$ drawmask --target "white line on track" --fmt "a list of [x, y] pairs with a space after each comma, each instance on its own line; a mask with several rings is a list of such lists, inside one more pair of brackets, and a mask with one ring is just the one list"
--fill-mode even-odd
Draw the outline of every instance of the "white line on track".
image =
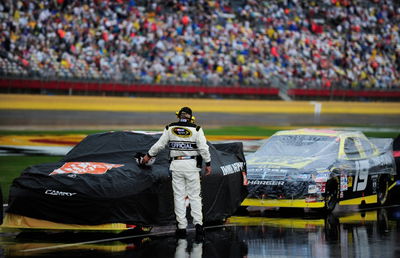
[[364, 211], [375, 210], [382, 209], [391, 208], [400, 207], [400, 205], [399, 204], [396, 204], [388, 206], [374, 207], [366, 208], [362, 208], [358, 210], [359, 212]]
[[[116, 241], [128, 239], [138, 238], [142, 237], [159, 236], [174, 234], [176, 230], [160, 232], [154, 233], [150, 233], [137, 235], [125, 236], [121, 237], [109, 238], [97, 240], [80, 242], [68, 244], [64, 244], [48, 247], [33, 248], [31, 249], [20, 250], [20, 252], [27, 252], [25, 253], [31, 252], [44, 251], [56, 249], [65, 248], [82, 245], [89, 244], [95, 244], [105, 242]], [[235, 224], [222, 224], [224, 225], [220, 225], [204, 227], [206, 229], [211, 229], [215, 228], [232, 226]], [[194, 231], [194, 228], [191, 228], [186, 231]]]
[[136, 235], [130, 236], [119, 237], [113, 238], [109, 238], [97, 240], [80, 242], [68, 244], [64, 244], [48, 247], [35, 248], [29, 249], [21, 250], [21, 252], [31, 252], [47, 250], [55, 249], [64, 248], [82, 245], [88, 244], [92, 244], [105, 242], [122, 240], [126, 239], [142, 237], [153, 236], [158, 236], [167, 235], [175, 232], [173, 231], [167, 231], [165, 232], [153, 233]]

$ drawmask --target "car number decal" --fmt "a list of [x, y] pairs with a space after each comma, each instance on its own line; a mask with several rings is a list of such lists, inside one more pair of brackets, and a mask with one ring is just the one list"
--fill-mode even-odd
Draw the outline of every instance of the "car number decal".
[[354, 184], [353, 191], [361, 191], [365, 190], [366, 186], [367, 186], [368, 178], [369, 163], [368, 160], [363, 160], [359, 161], [356, 161], [355, 166], [356, 164], [356, 171]]

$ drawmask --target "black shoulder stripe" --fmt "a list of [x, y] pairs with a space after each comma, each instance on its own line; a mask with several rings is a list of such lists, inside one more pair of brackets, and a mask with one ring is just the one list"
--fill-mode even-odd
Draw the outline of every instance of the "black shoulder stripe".
[[196, 131], [199, 131], [201, 127], [202, 126], [197, 126], [196, 129]]
[[172, 123], [168, 126], [181, 126], [192, 127], [196, 127], [197, 125], [192, 123], [180, 122], [175, 122], [173, 123]]

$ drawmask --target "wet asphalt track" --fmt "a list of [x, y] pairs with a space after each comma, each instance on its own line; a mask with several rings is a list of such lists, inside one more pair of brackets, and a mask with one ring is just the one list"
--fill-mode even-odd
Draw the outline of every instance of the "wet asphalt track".
[[[0, 129], [4, 129], [15, 128], [19, 129], [40, 128], [52, 129], [85, 128], [119, 128], [134, 129], [135, 127], [156, 126], [162, 126], [176, 120], [175, 114], [164, 112], [154, 113], [118, 112], [88, 111], [59, 111], [37, 110], [0, 110]], [[197, 123], [206, 127], [233, 126], [305, 126], [331, 125], [370, 126], [378, 126], [387, 127], [400, 126], [400, 115], [366, 115], [362, 114], [358, 115], [342, 114], [321, 114], [319, 117], [312, 114], [278, 114], [274, 113], [250, 114], [214, 113], [195, 113]]]
[[6, 257], [122, 257], [161, 257], [165, 258], [174, 257], [304, 257], [400, 257], [400, 251], [400, 206], [396, 205], [385, 208], [371, 208], [367, 209], [349, 208], [336, 208], [332, 215], [326, 216], [307, 211], [266, 211], [254, 210], [245, 217], [233, 217], [223, 225], [209, 226], [206, 231], [206, 236], [203, 242], [196, 241], [193, 230], [189, 231], [188, 238], [178, 240], [174, 237], [173, 228], [155, 228], [147, 235], [136, 233], [125, 234], [73, 233], [12, 233], [0, 234], [0, 254]]

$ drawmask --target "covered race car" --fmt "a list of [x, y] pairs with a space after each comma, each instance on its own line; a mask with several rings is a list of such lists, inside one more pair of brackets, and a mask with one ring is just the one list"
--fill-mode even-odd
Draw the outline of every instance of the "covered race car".
[[[157, 133], [152, 134], [133, 132], [109, 132], [89, 135], [73, 148], [63, 159], [56, 163], [36, 165], [26, 168], [19, 177], [14, 180], [11, 187], [3, 228], [36, 228], [55, 229], [122, 230], [127, 229], [132, 225], [139, 226], [174, 225], [175, 221], [173, 206], [173, 196], [169, 166], [168, 150], [161, 151], [152, 166], [139, 166], [133, 157], [145, 152], [157, 141], [161, 134]], [[245, 160], [241, 143], [214, 144], [208, 143], [212, 159], [212, 174], [206, 177], [202, 177], [202, 189], [204, 222], [208, 223], [221, 221], [233, 214], [247, 195], [247, 190], [242, 178], [245, 171]]]
[[392, 153], [392, 139], [367, 138], [362, 132], [356, 131], [352, 132], [328, 130], [298, 129], [277, 132], [271, 137], [254, 153], [246, 157], [247, 163], [248, 188], [249, 194], [241, 206], [320, 208], [331, 212], [337, 203], [341, 205], [368, 204], [374, 203], [383, 204], [388, 200], [388, 191], [394, 183], [395, 172], [395, 165]]

